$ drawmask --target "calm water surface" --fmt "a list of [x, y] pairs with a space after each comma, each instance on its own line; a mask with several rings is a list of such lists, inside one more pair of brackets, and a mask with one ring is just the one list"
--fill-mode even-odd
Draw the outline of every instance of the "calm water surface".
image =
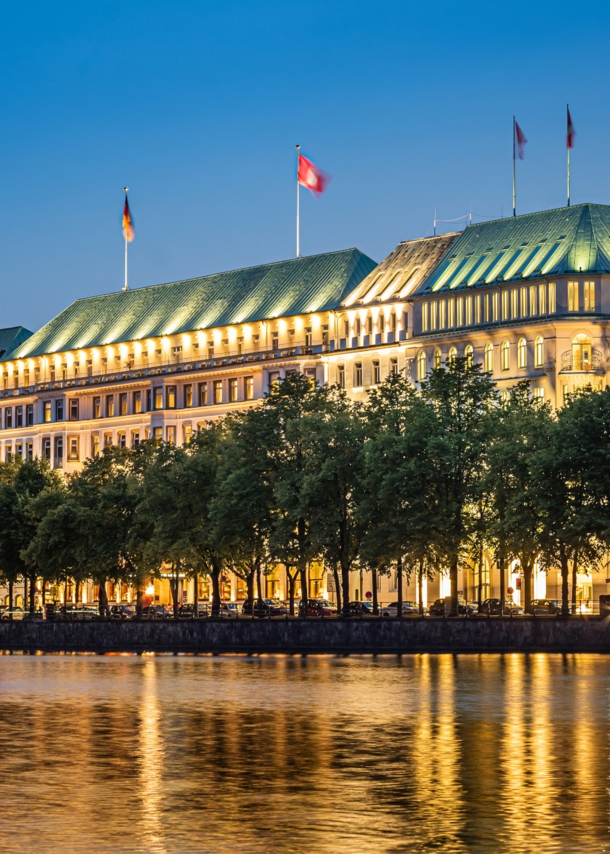
[[610, 852], [610, 657], [542, 655], [469, 656], [430, 655], [374, 658], [6, 656], [0, 656], [0, 849], [4, 852], [131, 852], [211, 852], [491, 852]]

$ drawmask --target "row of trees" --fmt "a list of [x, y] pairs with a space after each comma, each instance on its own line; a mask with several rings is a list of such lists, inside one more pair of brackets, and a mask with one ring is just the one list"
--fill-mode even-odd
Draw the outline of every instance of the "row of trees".
[[146, 442], [133, 450], [110, 447], [64, 481], [40, 459], [3, 463], [0, 469], [0, 573], [10, 592], [18, 578], [25, 578], [33, 611], [36, 579], [57, 582], [93, 580], [100, 588], [100, 612], [107, 612], [106, 583], [127, 581], [137, 589], [140, 610], [145, 579], [170, 572], [174, 609], [178, 610], [178, 577], [209, 576], [213, 591], [212, 614], [219, 613], [221, 575], [230, 570], [246, 582], [249, 599], [263, 598], [262, 577], [281, 563], [286, 569], [291, 614], [298, 582], [306, 598], [308, 566], [320, 559], [334, 576], [339, 608], [348, 616], [350, 573], [358, 567], [372, 570], [374, 592], [377, 573], [397, 572], [398, 601], [402, 601], [404, 578], [414, 574], [418, 581], [448, 571], [451, 581], [451, 613], [457, 614], [459, 566], [482, 566], [484, 552], [492, 554], [500, 572], [502, 599], [508, 565], [517, 558], [523, 570], [525, 605], [531, 600], [533, 563], [562, 570], [563, 614], [569, 613], [569, 575], [578, 569], [600, 563], [610, 548], [610, 391], [580, 393], [556, 414], [545, 404], [531, 399], [526, 381], [501, 398], [489, 374], [468, 360], [459, 358], [432, 372], [417, 390], [402, 375], [392, 374], [369, 394], [366, 404], [353, 404], [339, 387], [315, 387], [301, 373], [290, 374], [259, 406], [234, 415], [196, 435], [186, 447]]

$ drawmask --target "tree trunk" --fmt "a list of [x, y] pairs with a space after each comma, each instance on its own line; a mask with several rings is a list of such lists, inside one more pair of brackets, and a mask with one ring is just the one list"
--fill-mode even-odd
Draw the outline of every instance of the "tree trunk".
[[452, 560], [450, 568], [450, 604], [448, 616], [453, 617], [458, 617], [458, 559], [456, 555]]
[[13, 618], [13, 605], [14, 597], [13, 592], [14, 594], [13, 588], [14, 586], [13, 581], [9, 581], [8, 585], [9, 603], [9, 616], [11, 621]]
[[478, 606], [480, 610], [482, 599], [482, 595], [483, 579], [482, 575], [483, 569], [483, 551], [482, 544], [481, 542], [479, 553], [479, 568], [478, 591]]
[[193, 610], [193, 618], [197, 619], [199, 615], [198, 604], [199, 606], [198, 597], [198, 573], [195, 571], [193, 575], [193, 601], [194, 605]]
[[402, 560], [400, 557], [397, 561], [397, 613], [396, 615], [398, 619], [402, 619], [403, 615], [402, 609], [403, 597], [403, 583], [402, 564]]
[[262, 579], [262, 573], [261, 571], [260, 560], [257, 564], [256, 572], [257, 590], [257, 595], [259, 603], [259, 606], [263, 607], [262, 606], [263, 601], [265, 597], [263, 596]]
[[500, 609], [501, 615], [504, 615], [505, 608], [506, 602], [506, 588], [505, 565], [505, 561], [504, 554], [501, 552], [499, 562], [500, 586]]
[[423, 560], [420, 560], [418, 570], [418, 577], [417, 581], [418, 587], [418, 596], [419, 612], [422, 617], [424, 613], [423, 596]]
[[372, 596], [373, 614], [377, 617], [379, 614], [378, 594], [377, 587], [377, 579], [378, 573], [377, 569], [372, 569], [371, 573], [372, 577]]
[[36, 582], [36, 573], [33, 573], [30, 579], [30, 597], [29, 608], [30, 614], [32, 617], [35, 613]]
[[342, 562], [341, 565], [342, 609], [341, 613], [343, 618], [351, 618], [350, 607], [350, 564]]
[[255, 566], [253, 566], [248, 574], [246, 579], [247, 593], [247, 600], [249, 601], [250, 605], [251, 614], [253, 615], [254, 607], [254, 590]]
[[568, 586], [569, 576], [569, 563], [565, 547], [562, 543], [560, 547], [560, 556], [562, 579], [562, 616], [567, 617], [569, 614], [569, 590]]
[[577, 608], [577, 585], [578, 563], [578, 553], [575, 549], [572, 565], [572, 603], [571, 612], [573, 615], [576, 614]]
[[220, 616], [221, 595], [220, 592], [220, 582], [222, 571], [222, 566], [221, 562], [214, 559], [212, 562], [210, 574], [212, 585], [212, 616], [216, 617]]
[[99, 585], [99, 612], [101, 617], [107, 617], [109, 612], [108, 600], [106, 588], [106, 584], [104, 580], [102, 580]]
[[289, 600], [289, 615], [293, 617], [294, 616], [295, 594], [295, 589], [296, 577], [291, 573], [289, 568], [286, 568], [286, 576], [288, 584]]
[[342, 600], [341, 587], [340, 576], [338, 568], [336, 564], [333, 567], [333, 573], [335, 585], [336, 601], [337, 610], [337, 614], [341, 614], [342, 610]]
[[170, 584], [172, 596], [173, 609], [173, 613], [174, 619], [178, 620], [178, 611], [179, 607], [178, 598], [178, 589], [179, 583], [178, 570], [173, 568], [172, 572], [172, 576]]
[[301, 559], [299, 569], [299, 573], [301, 585], [301, 604], [300, 615], [303, 619], [307, 619], [308, 603], [307, 574], [307, 564]]
[[521, 562], [523, 570], [524, 604], [524, 609], [527, 614], [531, 606], [532, 596], [533, 561], [530, 559], [528, 560], [522, 560]]
[[28, 601], [28, 581], [27, 576], [23, 575], [23, 599], [22, 608], [24, 612], [27, 610]]
[[144, 591], [144, 580], [142, 577], [140, 572], [138, 571], [136, 575], [136, 616], [138, 619], [142, 618], [143, 603]]

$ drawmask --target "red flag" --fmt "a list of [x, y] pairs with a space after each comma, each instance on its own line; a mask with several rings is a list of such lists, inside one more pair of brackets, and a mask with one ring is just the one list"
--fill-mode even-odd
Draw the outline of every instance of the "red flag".
[[515, 119], [515, 130], [516, 142], [518, 154], [519, 159], [524, 160], [524, 148], [528, 141], [519, 125]]
[[571, 117], [570, 111], [568, 106], [567, 111], [567, 139], [566, 143], [567, 149], [572, 149], [574, 146], [574, 141], [576, 134], [573, 123]]
[[331, 178], [331, 176], [324, 172], [310, 160], [300, 153], [298, 154], [298, 168], [297, 179], [299, 184], [307, 188], [315, 195], [319, 195], [324, 192]]

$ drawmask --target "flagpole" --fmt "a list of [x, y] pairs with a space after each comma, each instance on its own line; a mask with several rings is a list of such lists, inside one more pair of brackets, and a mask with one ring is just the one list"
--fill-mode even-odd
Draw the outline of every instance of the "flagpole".
[[513, 116], [513, 216], [516, 216], [516, 128], [515, 124], [516, 120], [515, 116]]
[[296, 145], [297, 163], [296, 192], [296, 258], [300, 258], [300, 191], [298, 175], [299, 165], [299, 155], [300, 145]]
[[[124, 286], [123, 291], [129, 291], [128, 280], [128, 242], [125, 237], [124, 244], [125, 242], [124, 261]], [[123, 187], [127, 198], [128, 187]]]
[[569, 208], [570, 204], [571, 191], [570, 182], [570, 165], [571, 145], [570, 132], [569, 107], [569, 103], [567, 106], [567, 138], [568, 142], [567, 149], [567, 205]]

